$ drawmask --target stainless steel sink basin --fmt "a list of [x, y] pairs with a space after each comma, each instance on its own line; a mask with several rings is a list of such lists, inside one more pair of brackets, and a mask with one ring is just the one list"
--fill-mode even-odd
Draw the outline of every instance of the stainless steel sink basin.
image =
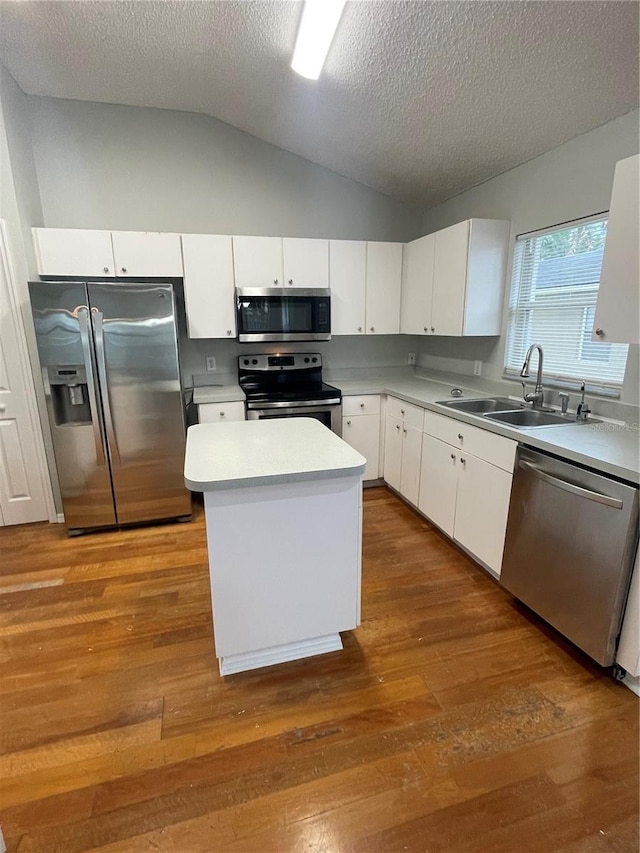
[[443, 405], [456, 410], [473, 414], [483, 414], [488, 412], [492, 412], [510, 410], [518, 410], [521, 408], [517, 402], [508, 398], [492, 397], [493, 398], [471, 399], [457, 399], [442, 401], [438, 401], [438, 404]]
[[574, 425], [577, 423], [575, 419], [551, 412], [547, 412], [536, 409], [524, 409], [516, 411], [504, 411], [488, 413], [484, 415], [485, 418], [507, 424], [516, 427], [528, 428], [540, 426], [563, 425]]

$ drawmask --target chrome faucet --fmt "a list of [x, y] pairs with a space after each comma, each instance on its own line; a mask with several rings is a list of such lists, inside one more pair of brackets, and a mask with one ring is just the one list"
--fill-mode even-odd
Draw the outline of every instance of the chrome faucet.
[[520, 376], [528, 379], [531, 356], [534, 349], [538, 349], [538, 363], [535, 387], [533, 393], [526, 393], [526, 386], [524, 382], [521, 383], [523, 387], [523, 398], [525, 402], [530, 402], [534, 409], [543, 408], [543, 393], [542, 380], [543, 358], [543, 351], [541, 346], [537, 344], [532, 344], [529, 348], [526, 354], [523, 366], [520, 372]]
[[588, 405], [585, 401], [585, 381], [581, 381], [581, 401], [578, 405], [576, 409], [576, 420], [586, 422], [591, 411]]

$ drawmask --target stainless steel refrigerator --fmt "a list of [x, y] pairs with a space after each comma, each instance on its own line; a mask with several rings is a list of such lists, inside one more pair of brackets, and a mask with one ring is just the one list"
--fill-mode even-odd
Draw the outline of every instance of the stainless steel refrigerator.
[[66, 525], [71, 535], [85, 530], [173, 518], [189, 519], [191, 511], [190, 493], [185, 489], [183, 477], [185, 438], [184, 412], [178, 361], [175, 297], [171, 283], [79, 282], [29, 282], [30, 296]]

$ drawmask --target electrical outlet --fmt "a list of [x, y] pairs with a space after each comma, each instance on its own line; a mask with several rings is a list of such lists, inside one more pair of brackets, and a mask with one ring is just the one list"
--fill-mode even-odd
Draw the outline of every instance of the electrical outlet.
[[411, 365], [415, 365], [415, 353], [409, 353], [408, 356], [408, 364]]
[[208, 356], [206, 359], [206, 370], [209, 372], [217, 370], [216, 363], [216, 357], [212, 356]]
[[474, 369], [473, 374], [476, 376], [481, 376], [482, 370], [482, 361], [480, 360], [475, 360], [474, 363]]

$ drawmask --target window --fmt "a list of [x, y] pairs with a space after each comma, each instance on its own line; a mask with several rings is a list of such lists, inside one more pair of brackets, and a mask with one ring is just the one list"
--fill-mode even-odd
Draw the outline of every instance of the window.
[[544, 351], [544, 379], [553, 381], [573, 383], [585, 380], [591, 390], [612, 393], [621, 387], [626, 365], [628, 346], [591, 340], [607, 226], [606, 215], [582, 220], [577, 223], [519, 236], [515, 244], [505, 363], [505, 373], [511, 376], [519, 375], [528, 347], [533, 343], [540, 344]]

